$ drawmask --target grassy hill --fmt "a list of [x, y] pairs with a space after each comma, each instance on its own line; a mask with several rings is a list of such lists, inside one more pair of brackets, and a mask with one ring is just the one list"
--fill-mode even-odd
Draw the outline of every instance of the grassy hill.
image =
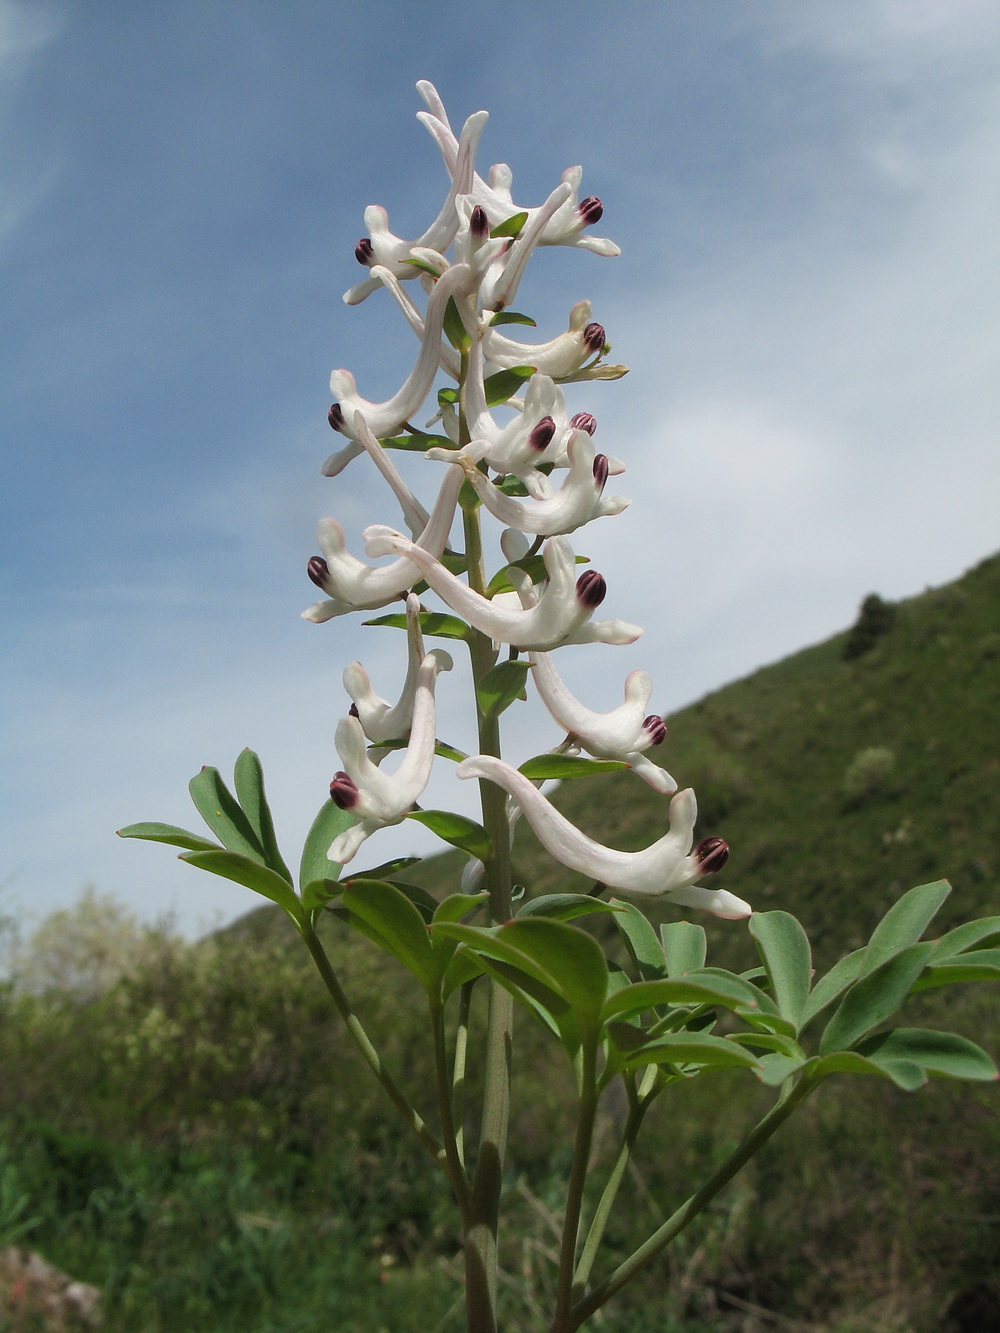
[[[116, 979], [73, 990], [47, 962], [52, 984], [0, 990], [0, 1238], [31, 1221], [27, 1239], [64, 1270], [105, 1290], [109, 1333], [347, 1333], [458, 1329], [452, 1221], [431, 1168], [415, 1157], [336, 1020], [293, 929], [277, 909], [263, 907], [194, 946], [158, 931], [128, 934], [128, 965]], [[720, 690], [671, 717], [662, 762], [700, 797], [699, 835], [722, 834], [733, 850], [720, 881], [758, 907], [791, 909], [809, 928], [821, 965], [860, 942], [891, 902], [913, 884], [945, 876], [956, 886], [942, 923], [1000, 910], [1000, 555], [951, 584], [889, 607], [870, 600], [856, 627]], [[1000, 1325], [1000, 1100], [994, 1088], [935, 1084], [911, 1096], [875, 1079], [828, 1085], [781, 1132], [688, 1237], [606, 1312], [606, 1333], [761, 1333], [773, 1327], [808, 1327], [816, 1333], [977, 1333]], [[506, 1207], [511, 1211], [505, 1327], [529, 1330], [550, 1282], [548, 1211], [564, 1190], [567, 1070], [540, 1027], [520, 1019]], [[729, 1148], [768, 1095], [751, 1079], [723, 1071], [663, 1098], [651, 1114], [630, 1195], [609, 1236], [625, 1250]], [[411, 1090], [428, 1084], [422, 1015], [411, 980], [333, 918], [326, 932], [341, 974], [400, 1080]], [[664, 831], [664, 801], [629, 773], [564, 783], [555, 802], [593, 836], [625, 849], [645, 846]], [[910, 1022], [957, 1027], [999, 1054], [1000, 996], [973, 986], [953, 1000], [933, 991], [912, 1007]], [[555, 864], [520, 825], [515, 850], [517, 877], [535, 893], [590, 886]], [[743, 925], [713, 923], [714, 962], [755, 962]], [[449, 852], [407, 872], [407, 878], [453, 889], [461, 858]], [[76, 956], [83, 924], [67, 916], [56, 924], [60, 959]], [[609, 1133], [595, 1147], [594, 1179], [608, 1166]], [[105, 943], [120, 919], [95, 932], [91, 900], [86, 938]]]
[[[850, 630], [791, 656], [705, 697], [669, 718], [667, 741], [653, 754], [683, 786], [693, 786], [699, 801], [698, 837], [718, 833], [729, 842], [732, 856], [717, 880], [762, 910], [780, 906], [801, 917], [822, 961], [862, 943], [879, 917], [903, 891], [921, 882], [946, 876], [956, 889], [939, 920], [943, 925], [1000, 907], [1000, 555], [995, 555], [953, 583], [895, 604], [882, 632], [865, 651], [845, 659]], [[664, 832], [664, 799], [628, 773], [564, 783], [553, 799], [566, 816], [596, 838], [628, 851], [644, 846]], [[553, 861], [521, 823], [516, 842], [516, 874], [535, 893], [591, 887]], [[424, 883], [441, 882], [453, 866], [453, 857], [425, 862]], [[722, 924], [713, 933], [724, 948], [735, 932]]]

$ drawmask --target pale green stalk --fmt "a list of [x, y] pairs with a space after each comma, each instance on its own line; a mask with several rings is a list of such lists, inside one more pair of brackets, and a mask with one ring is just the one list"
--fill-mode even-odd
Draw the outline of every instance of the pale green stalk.
[[630, 1281], [692, 1221], [775, 1132], [819, 1083], [803, 1078], [795, 1088], [777, 1102], [703, 1186], [694, 1194], [641, 1246], [589, 1293], [573, 1306], [567, 1323], [559, 1328], [559, 1333], [571, 1333]]
[[453, 1116], [451, 1080], [449, 1074], [443, 1008], [439, 1002], [429, 997], [435, 1056], [435, 1068], [439, 1108], [448, 1175], [464, 1223], [468, 1226], [470, 1204], [469, 1183], [459, 1151]]
[[567, 1194], [561, 1249], [556, 1309], [551, 1329], [553, 1333], [559, 1333], [571, 1327], [570, 1323], [574, 1273], [584, 1190], [587, 1176], [598, 1098], [596, 1071], [596, 1042], [588, 1040], [582, 1049], [579, 1104], [575, 1145]]

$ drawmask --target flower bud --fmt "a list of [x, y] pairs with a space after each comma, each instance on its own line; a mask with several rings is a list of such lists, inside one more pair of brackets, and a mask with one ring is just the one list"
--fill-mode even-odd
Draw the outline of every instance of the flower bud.
[[360, 795], [358, 787], [350, 776], [345, 771], [338, 771], [331, 782], [330, 787], [330, 797], [339, 808], [345, 810], [351, 810], [357, 803]]
[[325, 590], [330, 576], [329, 566], [325, 558], [317, 555], [309, 559], [307, 566], [307, 573], [310, 580], [320, 588]]
[[551, 416], [547, 416], [540, 419], [529, 435], [528, 440], [529, 445], [539, 452], [544, 451], [551, 442], [556, 430], [556, 424]]
[[582, 223], [586, 226], [595, 224], [603, 215], [603, 204], [597, 196], [589, 196], [579, 203], [578, 210]]
[[490, 234], [489, 221], [485, 209], [480, 205], [476, 205], [470, 216], [470, 234], [477, 239], [484, 239]]
[[666, 738], [667, 729], [662, 717], [655, 715], [650, 715], [644, 719], [642, 726], [649, 733], [652, 738], [652, 745], [660, 745]]
[[600, 605], [605, 598], [607, 589], [606, 582], [601, 574], [592, 570], [583, 573], [579, 578], [576, 585], [576, 595], [578, 599], [585, 607], [593, 609]]
[[575, 414], [571, 419], [569, 423], [571, 427], [585, 431], [588, 435], [593, 436], [597, 428], [597, 420], [592, 414], [585, 412]]
[[339, 432], [343, 432], [344, 418], [343, 409], [339, 403], [334, 403], [330, 408], [328, 414], [328, 423], [332, 429]]
[[583, 329], [583, 340], [586, 347], [592, 352], [597, 352], [603, 349], [607, 341], [605, 330], [599, 323], [592, 322]]
[[599, 489], [603, 491], [607, 481], [609, 473], [609, 462], [607, 456], [602, 454], [598, 454], [594, 456], [593, 470], [594, 480]]
[[355, 248], [355, 257], [360, 264], [366, 267], [370, 265], [374, 255], [374, 248], [371, 241], [367, 236], [360, 239]]
[[729, 847], [725, 840], [718, 836], [709, 836], [700, 841], [694, 850], [693, 854], [699, 868], [700, 873], [707, 874], [715, 873], [722, 869], [729, 857]]

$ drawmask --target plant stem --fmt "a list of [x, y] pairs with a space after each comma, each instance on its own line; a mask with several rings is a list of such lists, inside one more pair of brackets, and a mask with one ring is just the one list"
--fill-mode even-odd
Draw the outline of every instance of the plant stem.
[[[472, 1191], [471, 1224], [467, 1228], [465, 1242], [467, 1325], [469, 1333], [496, 1333], [497, 1241], [500, 1196], [508, 1132], [513, 1011], [513, 998], [491, 978], [489, 989], [484, 1095], [478, 1155]], [[512, 885], [509, 825], [504, 791], [483, 779], [479, 782], [483, 824], [491, 845], [491, 856], [485, 867], [491, 924], [510, 920]], [[468, 581], [474, 590], [485, 596], [486, 585], [478, 504], [462, 508]], [[490, 638], [475, 630], [469, 644], [475, 690], [495, 662], [495, 653]], [[484, 717], [476, 700], [480, 753], [501, 757], [499, 722], [496, 717]], [[468, 376], [468, 352], [462, 351], [459, 393], [459, 444], [468, 444], [469, 434], [465, 406], [465, 388]]]
[[441, 1004], [432, 1000], [430, 1006], [435, 1055], [435, 1067], [441, 1125], [449, 1179], [465, 1225], [470, 1221], [469, 1209], [470, 1205], [469, 1182], [459, 1152], [455, 1131], [452, 1103], [452, 1087], [449, 1075], [443, 1009]]
[[588, 1169], [598, 1097], [596, 1082], [596, 1043], [588, 1040], [583, 1046], [577, 1129], [564, 1218], [556, 1308], [551, 1333], [559, 1333], [570, 1328], [570, 1310], [573, 1292], [573, 1282], [584, 1190]]
[[428, 1152], [447, 1174], [448, 1164], [444, 1147], [432, 1133], [385, 1068], [380, 1057], [357, 1016], [353, 1011], [314, 928], [307, 923], [300, 926], [302, 936], [344, 1023], [359, 1050], [392, 1102]]
[[629, 1163], [644, 1116], [653, 1098], [649, 1097], [643, 1100], [633, 1100], [627, 1118], [621, 1147], [596, 1209], [573, 1279], [574, 1293], [585, 1289], [616, 1198]]
[[465, 1080], [471, 1001], [474, 981], [464, 982], [460, 989], [459, 1004], [459, 1012], [457, 1021], [452, 1079], [452, 1119], [455, 1129], [455, 1139], [459, 1160], [465, 1168], [464, 1146], [464, 1126]]
[[625, 1285], [684, 1229], [762, 1146], [819, 1083], [805, 1077], [786, 1095], [777, 1102], [703, 1186], [694, 1194], [641, 1246], [615, 1270], [571, 1309], [569, 1322], [565, 1325], [566, 1333], [571, 1333]]

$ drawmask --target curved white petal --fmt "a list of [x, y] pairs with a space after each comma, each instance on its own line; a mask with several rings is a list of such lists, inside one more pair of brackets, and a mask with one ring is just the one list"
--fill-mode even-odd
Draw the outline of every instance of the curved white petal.
[[[343, 675], [344, 686], [352, 701], [367, 739], [375, 743], [406, 738], [410, 733], [415, 698], [421, 665], [426, 655], [419, 620], [419, 598], [411, 593], [407, 599], [407, 621], [408, 661], [407, 672], [399, 698], [394, 706], [374, 693], [367, 673], [361, 664], [356, 662], [345, 668]], [[450, 654], [437, 648], [430, 653], [439, 662], [439, 671], [451, 670], [453, 664]]]

